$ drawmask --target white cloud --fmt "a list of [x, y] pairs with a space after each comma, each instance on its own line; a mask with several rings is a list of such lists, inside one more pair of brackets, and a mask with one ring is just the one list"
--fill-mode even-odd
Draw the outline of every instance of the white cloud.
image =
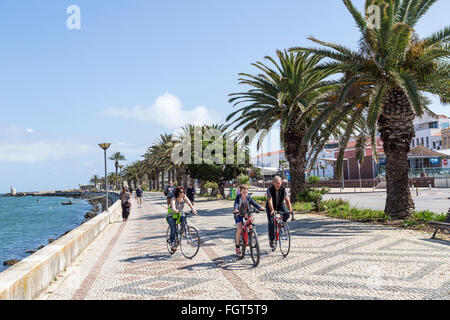
[[29, 142], [19, 143], [21, 142], [10, 143], [0, 142], [0, 162], [15, 163], [33, 163], [52, 160], [62, 160], [73, 157], [75, 155], [89, 153], [95, 151], [93, 147], [88, 145], [68, 143], [59, 141], [60, 142], [46, 141], [37, 141], [35, 142]]
[[193, 109], [188, 110], [183, 108], [181, 101], [175, 96], [169, 93], [165, 93], [157, 98], [155, 102], [149, 107], [136, 106], [131, 108], [111, 108], [104, 110], [101, 114], [104, 116], [117, 117], [129, 120], [151, 123], [155, 123], [165, 127], [173, 129], [188, 124], [200, 125], [218, 122], [220, 118], [218, 114], [210, 110], [204, 106], [198, 106]]
[[35, 133], [34, 129], [11, 125], [6, 126], [0, 126], [0, 163], [34, 163], [55, 160], [62, 160], [88, 154], [96, 151], [96, 146], [91, 145], [67, 138], [44, 136]]

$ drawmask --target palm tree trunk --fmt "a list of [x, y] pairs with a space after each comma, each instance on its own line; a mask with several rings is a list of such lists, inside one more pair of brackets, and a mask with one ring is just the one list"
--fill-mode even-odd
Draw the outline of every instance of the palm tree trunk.
[[156, 176], [156, 181], [157, 189], [159, 192], [160, 188], [160, 181], [159, 179], [160, 173], [161, 172], [157, 171]]
[[178, 184], [178, 186], [182, 186], [183, 184], [182, 177], [179, 171], [179, 169], [175, 169], [176, 180]]
[[378, 120], [378, 125], [385, 154], [386, 154], [386, 171], [387, 193], [385, 212], [393, 218], [400, 219], [407, 217], [413, 213], [415, 208], [409, 188], [409, 176], [408, 153], [410, 150], [410, 143], [415, 134], [413, 123], [415, 116], [411, 108], [410, 102], [404, 92], [400, 89], [393, 89], [386, 98], [383, 105], [383, 111]]
[[165, 172], [163, 169], [161, 177], [161, 185], [163, 191], [165, 188]]
[[296, 118], [294, 117], [290, 122], [289, 126], [284, 135], [285, 151], [286, 157], [289, 163], [291, 179], [291, 198], [293, 202], [295, 202], [299, 193], [305, 186], [305, 173], [307, 158], [308, 146], [303, 142], [303, 138], [306, 132], [304, 128], [298, 126], [295, 122]]

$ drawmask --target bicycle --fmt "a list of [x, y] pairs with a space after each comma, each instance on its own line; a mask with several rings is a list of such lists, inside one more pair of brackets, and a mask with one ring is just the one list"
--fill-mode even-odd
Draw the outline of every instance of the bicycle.
[[181, 223], [182, 212], [180, 212], [176, 221], [175, 244], [173, 247], [170, 240], [170, 225], [168, 228], [166, 234], [166, 240], [168, 251], [172, 256], [177, 250], [179, 246], [184, 257], [188, 259], [193, 259], [197, 254], [199, 250], [200, 246], [200, 238], [198, 232], [196, 228], [188, 224], [188, 217], [192, 216], [192, 212], [184, 213], [186, 220], [185, 224]]
[[[241, 255], [238, 255], [238, 258], [242, 260], [245, 256], [247, 246], [250, 248], [250, 255], [253, 262], [254, 267], [258, 266], [260, 262], [260, 250], [258, 237], [255, 229], [254, 220], [250, 214], [245, 225], [243, 228], [240, 239], [240, 243]], [[258, 210], [253, 209], [250, 213], [258, 213]]]
[[282, 217], [285, 212], [275, 211], [274, 214], [274, 218], [275, 238], [274, 245], [271, 251], [275, 251], [277, 247], [277, 243], [279, 243], [281, 253], [285, 258], [289, 254], [290, 250], [291, 242], [289, 229], [286, 223], [284, 222]]

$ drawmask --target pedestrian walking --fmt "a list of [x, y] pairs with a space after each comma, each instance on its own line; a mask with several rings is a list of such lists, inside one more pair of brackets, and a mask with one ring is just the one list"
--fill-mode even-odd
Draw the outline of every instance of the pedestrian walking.
[[141, 187], [142, 186], [138, 186], [136, 190], [136, 198], [138, 205], [139, 208], [141, 208], [143, 204], [143, 193], [144, 193]]
[[194, 204], [195, 196], [195, 189], [192, 182], [191, 184], [190, 182], [189, 186], [186, 191], [186, 195], [188, 199], [189, 199], [192, 204]]
[[122, 215], [123, 221], [127, 221], [130, 213], [131, 207], [131, 196], [126, 187], [125, 186], [122, 188], [122, 192], [120, 193], [120, 197], [122, 208]]
[[174, 196], [175, 187], [174, 186], [172, 181], [170, 181], [168, 186], [166, 186], [164, 190], [164, 194], [167, 198], [167, 205], [170, 206], [171, 201]]

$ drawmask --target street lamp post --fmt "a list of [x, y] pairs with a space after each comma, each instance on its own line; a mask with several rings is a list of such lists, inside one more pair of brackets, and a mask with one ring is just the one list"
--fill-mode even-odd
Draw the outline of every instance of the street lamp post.
[[109, 147], [110, 147], [111, 143], [102, 143], [98, 145], [104, 150], [104, 157], [105, 175], [105, 185], [106, 195], [105, 193], [106, 199], [106, 211], [108, 212], [109, 218], [109, 223], [111, 223], [111, 217], [108, 206], [109, 199], [108, 194], [108, 187], [107, 168], [107, 159], [106, 152]]

